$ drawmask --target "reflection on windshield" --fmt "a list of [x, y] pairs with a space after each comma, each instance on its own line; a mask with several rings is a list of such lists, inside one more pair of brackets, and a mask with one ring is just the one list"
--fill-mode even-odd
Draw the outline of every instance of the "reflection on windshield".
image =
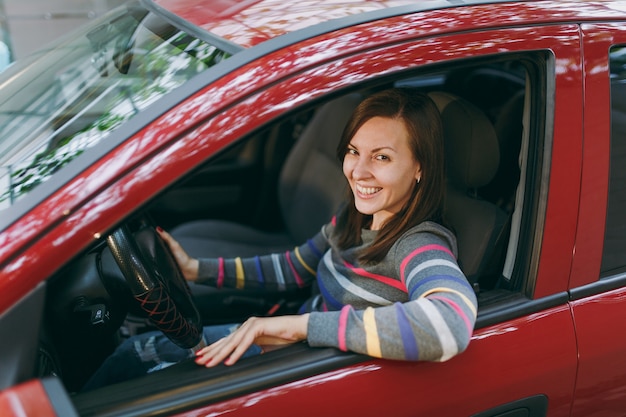
[[6, 208], [12, 203], [46, 180], [88, 148], [106, 137], [114, 130], [164, 95], [197, 74], [227, 57], [225, 52], [174, 27], [157, 16], [136, 5], [115, 11], [49, 49], [37, 54], [0, 78], [0, 209]]

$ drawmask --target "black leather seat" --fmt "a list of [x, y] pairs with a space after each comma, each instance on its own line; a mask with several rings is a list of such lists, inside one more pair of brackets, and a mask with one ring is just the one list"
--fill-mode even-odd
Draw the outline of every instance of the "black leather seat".
[[172, 230], [172, 234], [192, 257], [242, 257], [279, 252], [283, 252], [303, 243], [318, 232], [323, 224], [329, 221], [345, 197], [347, 183], [344, 178], [341, 165], [336, 156], [336, 147], [343, 129], [354, 109], [361, 100], [361, 96], [352, 93], [324, 104], [314, 114], [290, 152], [280, 173], [278, 194], [281, 211], [286, 228], [283, 233], [270, 233], [232, 222], [217, 220], [204, 220], [185, 223]]

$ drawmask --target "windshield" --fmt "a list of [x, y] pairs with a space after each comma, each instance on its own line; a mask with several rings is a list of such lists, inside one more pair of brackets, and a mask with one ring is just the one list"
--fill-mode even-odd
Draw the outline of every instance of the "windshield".
[[191, 78], [227, 57], [227, 53], [176, 28], [161, 18], [138, 5], [134, 5], [118, 9], [27, 59], [22, 63], [18, 62], [0, 77], [0, 210], [5, 209], [50, 177], [89, 147], [104, 139], [124, 123], [141, 112], [158, 99]]

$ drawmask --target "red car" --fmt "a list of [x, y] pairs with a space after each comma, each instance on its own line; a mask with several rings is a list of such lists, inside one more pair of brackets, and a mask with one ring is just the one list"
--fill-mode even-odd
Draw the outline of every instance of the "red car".
[[[623, 416], [626, 409], [626, 8], [623, 2], [354, 0], [348, 1], [222, 0], [142, 0], [129, 3], [11, 67], [0, 77], [0, 408], [3, 416], [278, 415], [441, 416]], [[187, 361], [139, 378], [87, 392], [81, 387], [124, 338], [164, 324], [142, 312], [131, 296], [133, 287], [118, 265], [125, 265], [131, 275], [142, 268], [164, 288], [186, 326], [244, 320], [247, 316], [292, 313], [307, 294], [216, 290], [187, 286], [169, 275], [174, 268], [151, 231], [159, 224], [193, 247], [193, 232], [212, 238], [223, 256], [291, 248], [313, 234], [333, 215], [344, 188], [334, 148], [346, 119], [358, 101], [375, 90], [402, 85], [429, 93], [438, 104], [444, 123], [448, 180], [446, 215], [458, 235], [460, 264], [476, 291], [480, 306], [473, 339], [465, 352], [444, 363], [389, 361], [300, 344], [209, 370]], [[196, 219], [207, 227], [195, 230]]]

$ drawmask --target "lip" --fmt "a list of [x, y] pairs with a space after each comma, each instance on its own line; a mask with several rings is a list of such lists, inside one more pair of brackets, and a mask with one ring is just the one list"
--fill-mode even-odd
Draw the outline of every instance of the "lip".
[[355, 193], [359, 198], [364, 199], [369, 199], [374, 197], [378, 195], [382, 189], [382, 187], [368, 187], [357, 184], [354, 185]]

